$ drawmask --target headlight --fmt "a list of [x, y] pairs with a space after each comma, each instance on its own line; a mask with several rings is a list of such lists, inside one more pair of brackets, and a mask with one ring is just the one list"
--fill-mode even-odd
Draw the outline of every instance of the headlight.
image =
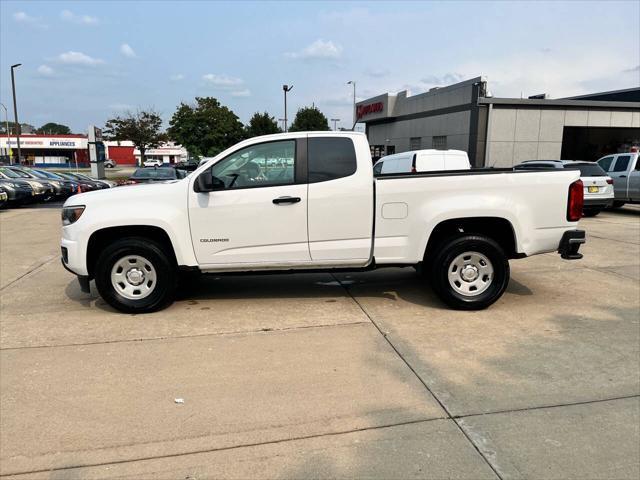
[[77, 221], [81, 216], [85, 209], [85, 206], [71, 206], [67, 207], [63, 207], [61, 215], [62, 221], [63, 226], [71, 225]]
[[39, 182], [27, 181], [28, 184], [34, 189], [38, 189], [42, 188], [42, 184], [38, 183]]
[[55, 180], [52, 180], [48, 183], [50, 183], [55, 187], [59, 188], [61, 186], [60, 182]]

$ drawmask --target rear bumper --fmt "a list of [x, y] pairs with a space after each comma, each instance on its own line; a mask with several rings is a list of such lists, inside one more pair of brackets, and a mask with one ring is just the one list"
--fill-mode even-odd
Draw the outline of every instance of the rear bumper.
[[584, 207], [593, 208], [606, 208], [612, 206], [614, 199], [613, 197], [609, 198], [584, 198]]
[[558, 248], [558, 252], [563, 259], [572, 260], [577, 260], [583, 258], [583, 255], [579, 253], [580, 246], [586, 242], [585, 230], [571, 230], [565, 232], [563, 235]]

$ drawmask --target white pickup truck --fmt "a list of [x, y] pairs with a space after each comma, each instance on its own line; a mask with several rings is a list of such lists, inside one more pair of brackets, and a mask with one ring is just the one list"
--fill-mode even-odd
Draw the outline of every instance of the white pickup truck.
[[207, 160], [186, 178], [168, 183], [122, 187], [72, 196], [62, 209], [62, 261], [65, 268], [77, 275], [85, 292], [93, 278], [101, 297], [122, 312], [150, 312], [170, 305], [182, 272], [222, 273], [226, 272], [355, 270], [394, 266], [414, 266], [429, 276], [432, 288], [445, 303], [458, 309], [480, 309], [489, 306], [502, 295], [509, 281], [509, 260], [557, 250], [564, 259], [580, 259], [579, 247], [585, 240], [584, 231], [576, 229], [583, 207], [583, 187], [577, 170], [525, 171], [490, 169], [393, 174], [374, 177], [369, 145], [364, 133], [302, 132], [257, 137], [246, 140]]

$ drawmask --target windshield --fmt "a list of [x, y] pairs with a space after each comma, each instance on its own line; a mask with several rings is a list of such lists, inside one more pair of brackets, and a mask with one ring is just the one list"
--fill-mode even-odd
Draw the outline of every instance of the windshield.
[[29, 170], [33, 173], [41, 178], [49, 178], [59, 180], [65, 180], [63, 177], [57, 174], [50, 172], [39, 170]]
[[176, 179], [176, 171], [172, 168], [140, 168], [135, 171], [131, 178], [136, 179], [160, 179], [167, 180]]
[[598, 164], [594, 163], [582, 163], [578, 164], [569, 164], [565, 165], [565, 169], [578, 170], [581, 172], [581, 176], [588, 177], [606, 176], [605, 172]]
[[22, 176], [17, 174], [16, 172], [10, 169], [4, 168], [0, 168], [0, 173], [1, 173], [7, 177], [10, 178], [22, 178]]

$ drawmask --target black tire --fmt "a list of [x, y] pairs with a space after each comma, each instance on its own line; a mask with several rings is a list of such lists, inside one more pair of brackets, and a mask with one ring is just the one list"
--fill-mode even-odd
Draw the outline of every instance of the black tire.
[[[164, 246], [148, 238], [136, 237], [128, 237], [116, 241], [105, 248], [97, 260], [95, 270], [95, 280], [98, 291], [104, 300], [115, 309], [125, 313], [147, 313], [163, 309], [172, 303], [176, 291], [177, 269], [175, 263], [164, 247]], [[155, 270], [156, 279], [154, 288], [146, 297], [138, 299], [130, 299], [123, 296], [115, 289], [111, 279], [111, 272], [116, 262], [129, 255], [134, 255], [145, 258]]]
[[626, 202], [622, 201], [614, 201], [611, 208], [614, 209], [619, 208], [625, 205]]
[[[488, 307], [500, 298], [508, 285], [510, 276], [510, 270], [507, 256], [499, 244], [490, 238], [482, 235], [465, 234], [449, 238], [440, 244], [429, 258], [425, 260], [425, 265], [429, 265], [430, 279], [433, 290], [442, 301], [454, 309], [465, 310], [480, 310]], [[485, 290], [478, 294], [464, 295], [452, 287], [449, 281], [449, 269], [456, 258], [468, 252], [478, 252], [489, 260], [493, 269], [493, 273]]]
[[583, 216], [586, 217], [594, 217], [601, 213], [602, 209], [598, 208], [589, 208], [583, 210]]

